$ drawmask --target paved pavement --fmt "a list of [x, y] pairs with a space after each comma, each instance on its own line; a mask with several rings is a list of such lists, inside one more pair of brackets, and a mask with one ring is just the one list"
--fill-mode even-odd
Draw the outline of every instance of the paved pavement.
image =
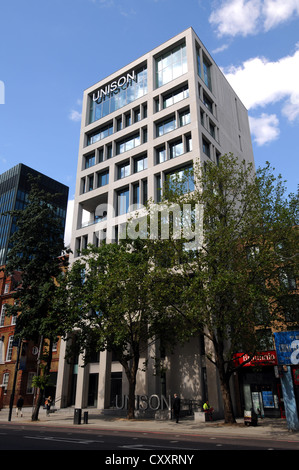
[[[67, 428], [75, 428], [95, 430], [114, 430], [131, 432], [154, 433], [174, 433], [198, 435], [233, 436], [267, 439], [286, 440], [299, 443], [299, 431], [289, 431], [286, 420], [284, 419], [268, 419], [270, 418], [259, 419], [257, 426], [246, 426], [243, 419], [237, 419], [237, 423], [232, 425], [226, 424], [223, 421], [201, 422], [196, 421], [191, 417], [182, 418], [178, 424], [171, 420], [136, 419], [130, 420], [117, 416], [105, 415], [96, 410], [90, 409], [86, 410], [82, 410], [81, 424], [74, 424], [74, 408], [60, 409], [47, 416], [45, 410], [41, 408], [39, 412], [39, 418], [38, 422], [32, 422], [31, 419], [32, 408], [23, 408], [23, 417], [17, 416], [14, 408], [9, 422], [9, 410], [5, 408], [0, 411], [0, 426], [5, 423], [20, 424], [22, 423], [46, 426], [59, 426]], [[88, 412], [88, 421], [85, 425], [83, 417], [86, 411]]]

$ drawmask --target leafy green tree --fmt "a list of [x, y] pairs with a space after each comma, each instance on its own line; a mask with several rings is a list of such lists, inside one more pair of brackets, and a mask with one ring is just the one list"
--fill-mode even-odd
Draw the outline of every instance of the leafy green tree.
[[[39, 374], [44, 375], [43, 385], [49, 373], [52, 357], [52, 345], [63, 332], [61, 326], [60, 313], [57, 309], [56, 296], [59, 279], [62, 274], [62, 269], [67, 263], [67, 257], [61, 255], [65, 250], [63, 238], [63, 228], [61, 218], [57, 217], [56, 202], [57, 195], [53, 195], [42, 189], [38, 179], [31, 178], [31, 190], [30, 190], [27, 203], [24, 209], [8, 212], [15, 220], [17, 229], [9, 240], [10, 245], [5, 270], [7, 275], [13, 275], [17, 272], [21, 274], [17, 277], [19, 282], [13, 295], [14, 303], [7, 311], [12, 315], [18, 315], [16, 327], [15, 338], [38, 341], [43, 354], [42, 358], [45, 362], [45, 366], [39, 368]], [[32, 416], [32, 420], [36, 421], [43, 396], [40, 392]], [[48, 353], [44, 355], [45, 349]]]
[[[163, 332], [168, 331], [168, 337], [170, 341], [170, 331], [174, 335], [171, 341], [174, 341], [176, 328], [180, 327], [175, 322], [175, 316], [161, 315], [161, 297], [156, 293], [161, 289], [154, 268], [151, 263], [151, 254], [146, 242], [139, 238], [135, 240], [125, 240], [117, 244], [103, 244], [99, 247], [90, 246], [85, 250], [80, 258], [74, 262], [61, 285], [62, 295], [65, 290], [69, 292], [68, 302], [64, 305], [65, 313], [64, 317], [66, 331], [75, 331], [78, 350], [88, 363], [90, 355], [96, 351], [110, 351], [123, 367], [128, 381], [129, 388], [127, 417], [130, 419], [134, 417], [136, 377], [138, 369], [147, 367], [146, 361], [141, 365], [141, 358], [146, 356], [149, 344], [158, 340], [163, 334], [163, 340], [167, 339]], [[158, 306], [155, 298], [159, 299]]]
[[[256, 352], [269, 347], [267, 331], [285, 320], [284, 312], [298, 312], [298, 298], [286, 280], [291, 274], [295, 280], [298, 273], [298, 230], [296, 226], [298, 211], [298, 196], [285, 197], [285, 186], [280, 177], [274, 177], [270, 165], [256, 171], [230, 154], [222, 157], [219, 164], [207, 163], [203, 167], [195, 166], [193, 175], [188, 174], [166, 181], [162, 204], [170, 209], [180, 207], [179, 220], [172, 214], [169, 236], [162, 239], [161, 235], [154, 237], [152, 249], [157, 263], [164, 264], [167, 259], [167, 268], [160, 272], [165, 288], [162, 295], [168, 299], [169, 308], [189, 321], [188, 329], [191, 335], [203, 334], [213, 345], [213, 353], [207, 357], [218, 369], [224, 406], [224, 417], [226, 422], [235, 422], [231, 398], [230, 379], [239, 366], [234, 360], [236, 353], [242, 352], [252, 358]], [[159, 209], [156, 205], [148, 210], [151, 214]], [[190, 180], [193, 176], [194, 187], [190, 186]], [[176, 231], [181, 227], [181, 237]], [[191, 209], [184, 213], [186, 207]]]

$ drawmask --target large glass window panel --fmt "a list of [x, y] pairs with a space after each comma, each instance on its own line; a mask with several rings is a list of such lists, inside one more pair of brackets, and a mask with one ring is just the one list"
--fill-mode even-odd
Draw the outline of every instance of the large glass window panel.
[[178, 156], [183, 154], [184, 152], [183, 143], [181, 140], [175, 142], [170, 145], [170, 158], [174, 158]]
[[129, 189], [125, 189], [118, 192], [117, 199], [117, 215], [122, 215], [127, 213], [129, 208]]
[[145, 66], [136, 71], [136, 80], [130, 80], [121, 87], [117, 88], [114, 92], [111, 92], [106, 95], [104, 95], [96, 101], [93, 101], [93, 94], [90, 98], [91, 102], [89, 123], [96, 121], [96, 120], [106, 116], [111, 113], [132, 102], [138, 98], [144, 96], [147, 92], [147, 68]]
[[156, 87], [159, 87], [180, 76], [187, 71], [187, 67], [186, 48], [185, 44], [176, 47], [156, 59]]

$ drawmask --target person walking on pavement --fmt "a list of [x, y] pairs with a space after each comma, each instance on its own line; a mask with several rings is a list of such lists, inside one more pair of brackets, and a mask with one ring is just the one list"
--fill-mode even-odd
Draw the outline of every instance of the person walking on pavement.
[[212, 414], [214, 410], [214, 408], [212, 408], [209, 404], [208, 400], [204, 403], [203, 408], [204, 412], [207, 413], [208, 416], [211, 421], [212, 421]]
[[50, 411], [51, 403], [52, 405], [52, 399], [50, 395], [46, 400], [45, 402], [46, 408], [46, 415], [49, 415]]
[[18, 399], [16, 406], [16, 415], [18, 416], [19, 411], [22, 418], [23, 415], [22, 410], [24, 402], [24, 400], [22, 396], [21, 395]]
[[175, 420], [176, 418], [176, 423], [180, 422], [179, 421], [180, 407], [180, 399], [176, 393], [174, 395], [174, 399], [172, 408], [173, 410]]

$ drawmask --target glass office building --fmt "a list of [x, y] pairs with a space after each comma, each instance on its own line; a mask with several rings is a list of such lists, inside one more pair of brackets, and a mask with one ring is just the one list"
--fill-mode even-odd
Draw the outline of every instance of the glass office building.
[[9, 215], [5, 215], [5, 212], [15, 210], [21, 210], [26, 206], [28, 195], [30, 188], [29, 175], [35, 177], [40, 176], [40, 181], [39, 183], [41, 188], [53, 194], [59, 194], [56, 208], [58, 217], [61, 218], [61, 225], [62, 237], [64, 236], [65, 224], [68, 196], [68, 187], [61, 183], [45, 175], [34, 170], [23, 164], [19, 164], [4, 173], [0, 175], [0, 265], [5, 265], [7, 254], [9, 247], [9, 239], [16, 229], [15, 219]]
[[[191, 27], [85, 90], [83, 96], [83, 104], [71, 246], [73, 253], [70, 259], [71, 264], [89, 243], [97, 245], [104, 239], [108, 242], [117, 241], [128, 218], [136, 208], [140, 208], [148, 199], [159, 203], [164, 182], [182, 174], [184, 170], [191, 169], [196, 161], [203, 165], [206, 161], [217, 163], [221, 155], [230, 152], [247, 162], [254, 163], [247, 111], [242, 103], [201, 41]], [[68, 365], [61, 353], [56, 395], [61, 397], [60, 407], [74, 405], [80, 408], [92, 405], [100, 409], [109, 408], [115, 401], [115, 396], [127, 393], [127, 382], [121, 366], [105, 351], [84, 368]], [[146, 372], [138, 372], [136, 394], [146, 395], [166, 393], [175, 390], [184, 398], [203, 399], [204, 388], [215, 382], [215, 371], [203, 360], [199, 341], [195, 340], [164, 359], [166, 372], [163, 378], [154, 377], [153, 344], [140, 360], [149, 364]], [[220, 399], [219, 389], [213, 396], [210, 390], [209, 397], [215, 407]], [[193, 191], [193, 182], [191, 178], [186, 184], [186, 191]], [[183, 362], [187, 367], [181, 371]]]

